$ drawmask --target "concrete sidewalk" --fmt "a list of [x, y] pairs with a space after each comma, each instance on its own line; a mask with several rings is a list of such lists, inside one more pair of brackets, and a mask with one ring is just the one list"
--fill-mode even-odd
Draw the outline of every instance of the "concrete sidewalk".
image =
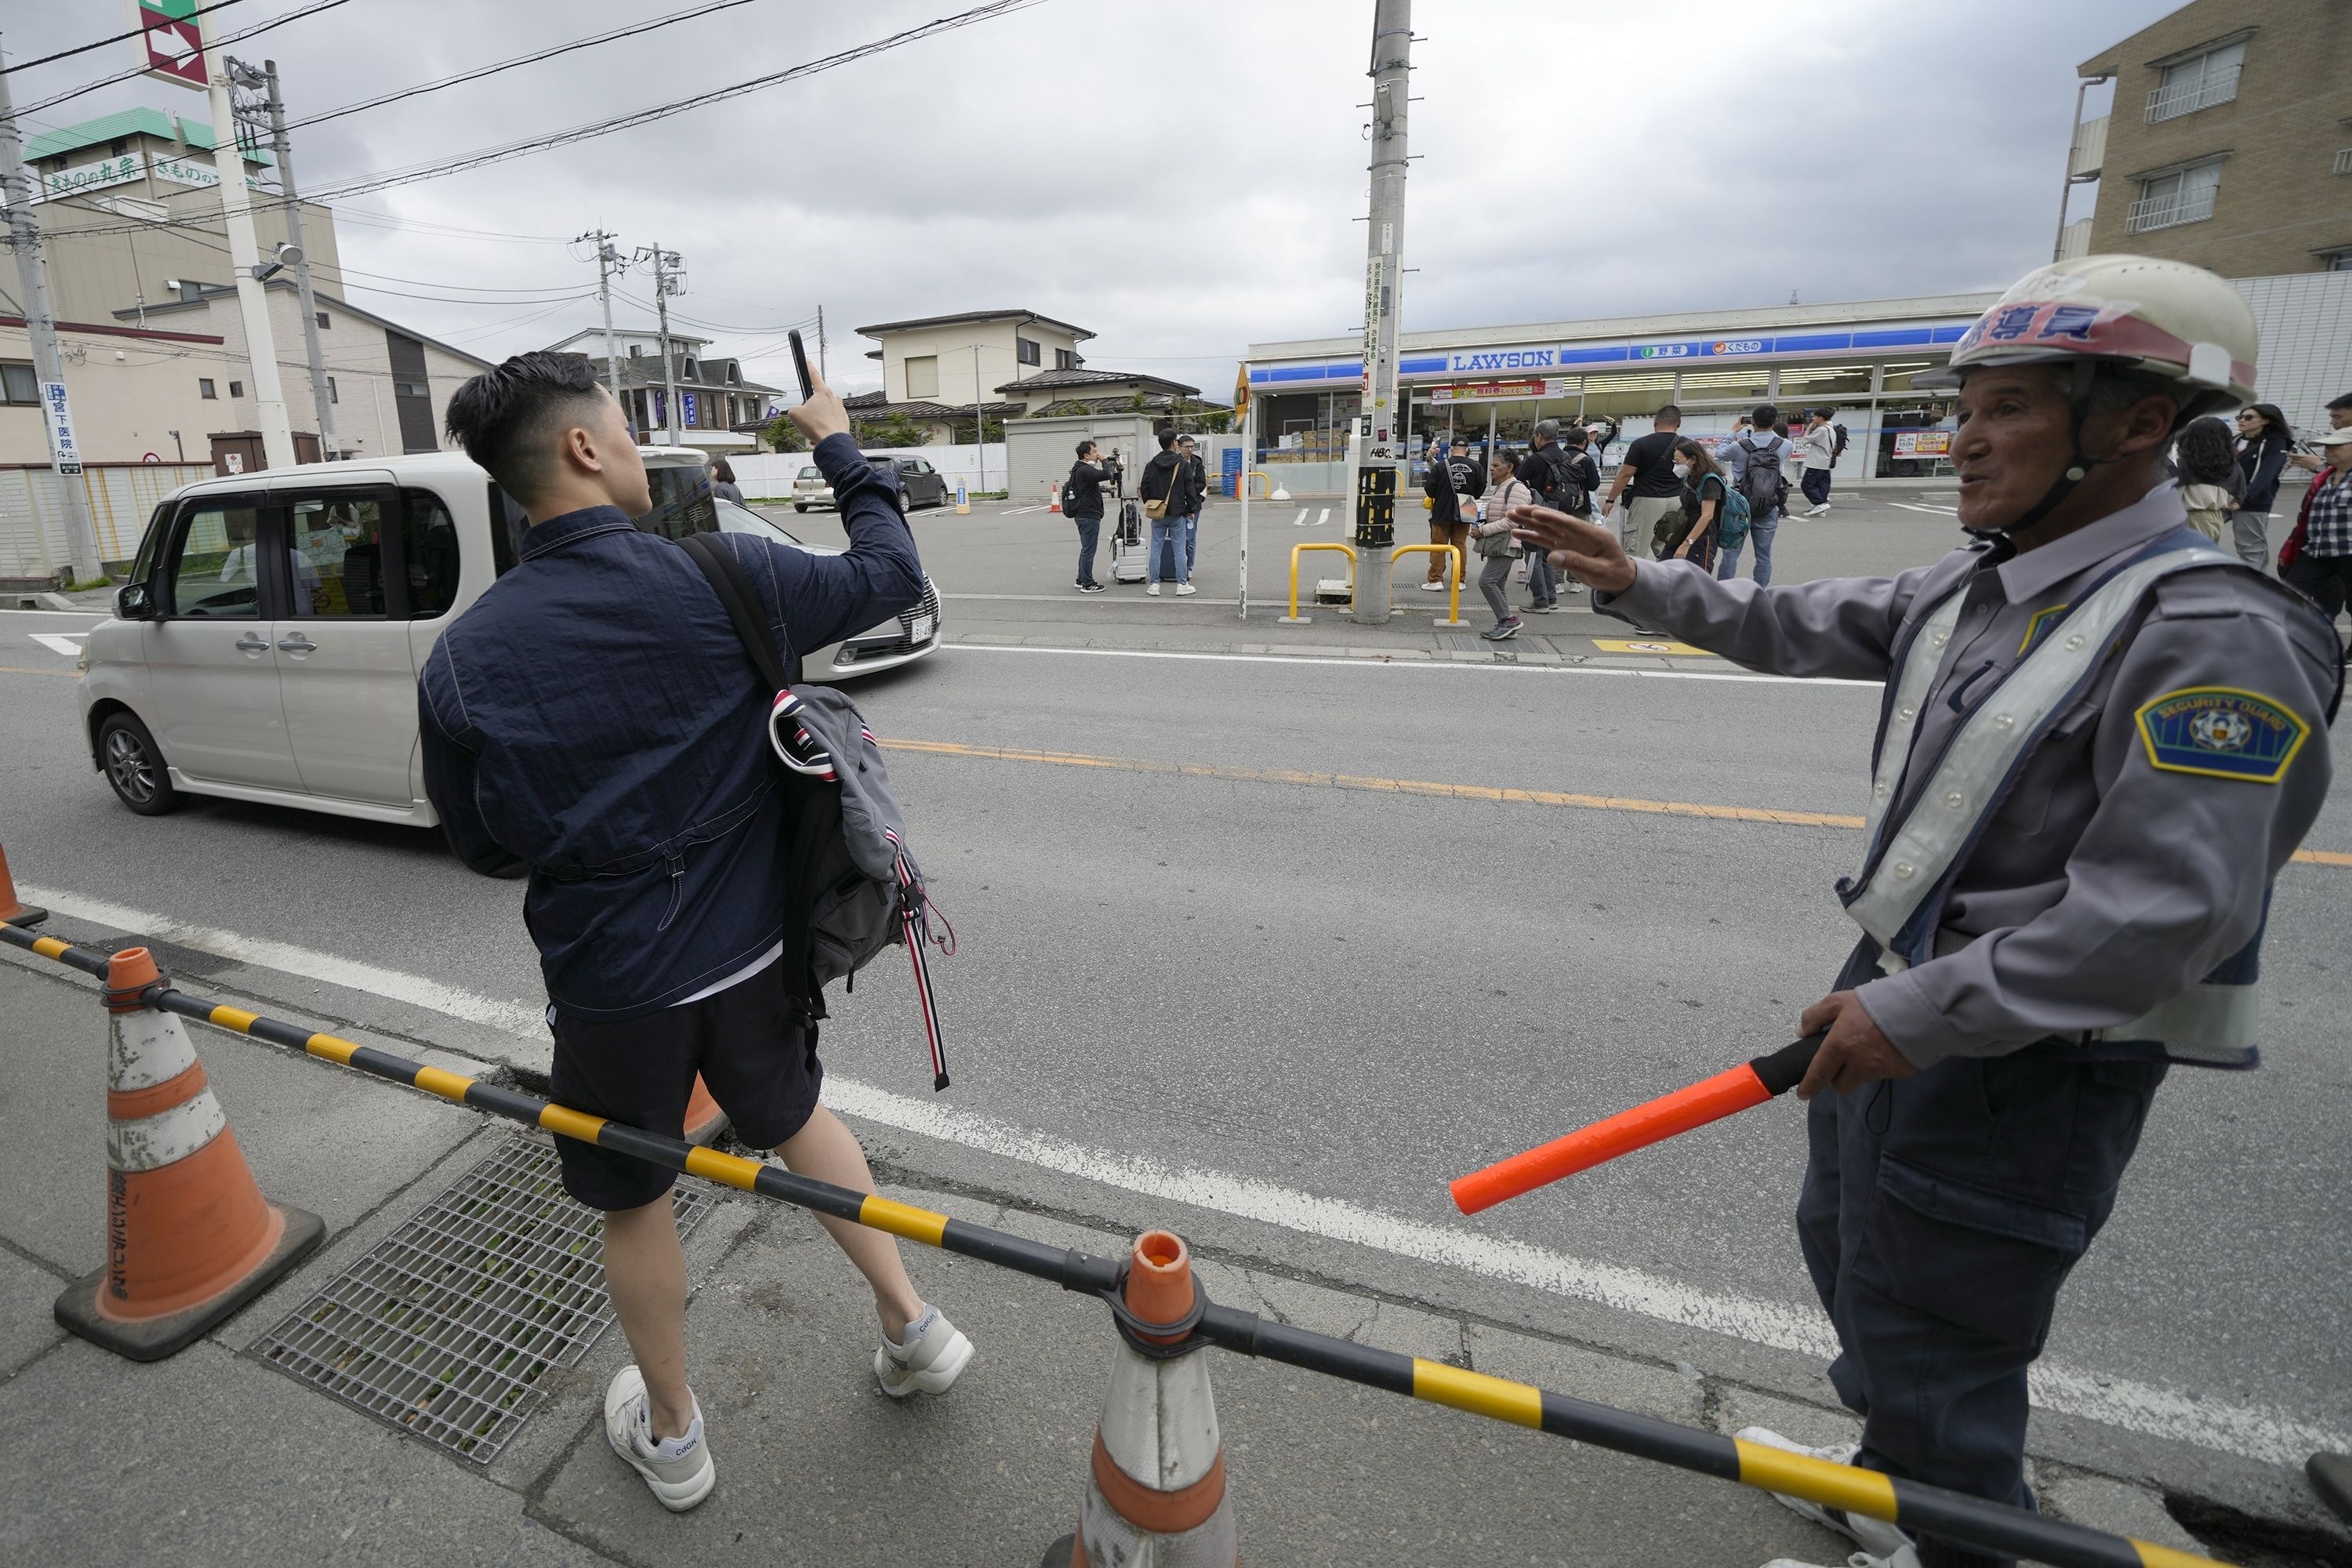
[[[0, 1145], [0, 1560], [103, 1561], [167, 1542], [187, 1563], [1030, 1563], [1075, 1521], [1112, 1339], [1100, 1307], [1027, 1279], [910, 1247], [918, 1283], [971, 1334], [980, 1354], [950, 1396], [898, 1405], [873, 1385], [871, 1300], [816, 1224], [801, 1213], [728, 1192], [689, 1243], [689, 1352], [721, 1477], [712, 1500], [692, 1515], [668, 1516], [604, 1447], [600, 1393], [627, 1352], [611, 1331], [489, 1466], [443, 1456], [245, 1355], [260, 1334], [510, 1133], [470, 1111], [239, 1037], [192, 1027], [203, 1061], [266, 1193], [326, 1216], [328, 1245], [279, 1287], [176, 1359], [140, 1367], [60, 1334], [48, 1304], [67, 1279], [100, 1261], [105, 1026], [90, 982], [10, 951], [0, 962], [0, 1093], [11, 1134]], [[1775, 1556], [1841, 1563], [1845, 1545], [1747, 1489], [1276, 1366], [1210, 1352], [1244, 1548], [1249, 1561], [1288, 1564], [1496, 1561], [1749, 1567]], [[1213, 1297], [1288, 1322], [1723, 1431], [1759, 1420], [1808, 1441], [1832, 1441], [1853, 1427], [1823, 1397], [1656, 1354], [1620, 1353], [1512, 1325], [1523, 1312], [1470, 1292], [1451, 1307], [1426, 1270], [1335, 1243], [1286, 1251], [1235, 1224], [1183, 1212], [1152, 1215], [1194, 1236]], [[1076, 1216], [1150, 1207], [1135, 1197], [959, 1166], [902, 1134], [864, 1130], [893, 1195], [1059, 1245], [1118, 1256], [1128, 1233]], [[2043, 1459], [2042, 1495], [2067, 1515], [2194, 1550], [2152, 1491], [2094, 1468]], [[415, 1056], [414, 1043], [345, 1026], [363, 1040]], [[481, 1074], [489, 1064], [451, 1054], [443, 1065]]]

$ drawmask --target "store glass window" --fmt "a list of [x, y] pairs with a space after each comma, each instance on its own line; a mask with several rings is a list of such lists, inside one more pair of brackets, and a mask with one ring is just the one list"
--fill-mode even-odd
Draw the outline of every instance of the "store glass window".
[[1589, 375], [1585, 383], [1585, 418], [1610, 417], [1622, 423], [1629, 419], [1647, 420], [1659, 406], [1675, 400], [1675, 377], [1672, 373], [1645, 372], [1617, 375]]
[[1735, 369], [1684, 370], [1677, 401], [1687, 410], [1715, 407], [1750, 407], [1766, 400], [1769, 395], [1769, 370], [1762, 365], [1744, 365]]
[[1810, 365], [1784, 367], [1780, 374], [1780, 398], [1782, 403], [1809, 406], [1864, 397], [1871, 392], [1871, 366], [1865, 365]]
[[1880, 406], [1874, 440], [1876, 449], [1873, 471], [1880, 479], [1922, 479], [1949, 477], [1955, 472], [1949, 457], [1955, 432], [1954, 405], [1948, 399], [1890, 399]]

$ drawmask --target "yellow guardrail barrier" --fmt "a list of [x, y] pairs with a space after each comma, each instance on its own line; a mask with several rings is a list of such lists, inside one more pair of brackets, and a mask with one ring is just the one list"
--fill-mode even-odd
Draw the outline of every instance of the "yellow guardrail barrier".
[[1459, 610], [1461, 588], [1465, 566], [1465, 557], [1460, 548], [1450, 544], [1424, 543], [1410, 543], [1393, 547], [1391, 552], [1391, 566], [1406, 555], [1415, 553], [1444, 554], [1452, 558], [1453, 569], [1449, 589], [1447, 618], [1434, 623], [1442, 626], [1465, 626], [1468, 623], [1460, 617]]
[[1311, 624], [1312, 617], [1299, 615], [1298, 593], [1300, 561], [1305, 552], [1316, 551], [1334, 552], [1345, 554], [1349, 563], [1349, 586], [1351, 598], [1355, 584], [1357, 555], [1353, 546], [1344, 542], [1306, 542], [1294, 546], [1291, 555], [1289, 599], [1289, 614], [1282, 618], [1283, 624], [1298, 625]]

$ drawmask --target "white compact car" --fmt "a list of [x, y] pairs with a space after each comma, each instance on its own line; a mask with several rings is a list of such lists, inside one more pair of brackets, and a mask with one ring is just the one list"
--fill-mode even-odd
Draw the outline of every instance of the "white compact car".
[[[416, 673], [441, 631], [514, 562], [526, 519], [480, 468], [458, 453], [436, 453], [299, 467], [204, 480], [177, 490], [157, 508], [112, 616], [91, 630], [82, 657], [81, 703], [93, 761], [128, 808], [147, 816], [172, 810], [184, 791], [428, 827], [439, 821], [424, 795], [417, 734]], [[712, 496], [702, 453], [666, 448], [643, 451], [656, 504], [637, 526], [668, 537], [717, 530], [758, 533], [819, 555], [838, 552], [804, 543], [756, 512]], [[932, 653], [940, 644], [940, 597], [927, 576], [919, 606], [803, 658], [808, 679], [833, 679], [899, 667]]]

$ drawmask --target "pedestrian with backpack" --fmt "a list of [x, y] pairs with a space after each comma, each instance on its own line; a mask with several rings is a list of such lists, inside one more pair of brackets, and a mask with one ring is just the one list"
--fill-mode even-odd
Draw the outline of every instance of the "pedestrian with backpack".
[[1461, 491], [1455, 483], [1456, 465], [1448, 441], [1441, 436], [1433, 440], [1426, 453], [1423, 489], [1430, 505], [1430, 543], [1449, 547], [1451, 554], [1444, 551], [1430, 552], [1423, 591], [1444, 592], [1451, 565], [1461, 560], [1467, 543], [1467, 521], [1465, 516]]
[[[496, 876], [528, 868], [525, 923], [539, 950], [553, 1041], [551, 1099], [590, 1115], [677, 1139], [698, 1073], [746, 1143], [774, 1150], [793, 1172], [868, 1194], [876, 1188], [856, 1136], [821, 1103], [814, 1020], [788, 952], [807, 946], [819, 889], [789, 885], [793, 836], [808, 821], [787, 805], [766, 735], [776, 694], [756, 678], [734, 616], [688, 549], [633, 524], [652, 504], [645, 468], [621, 408], [579, 356], [535, 352], [513, 357], [458, 387], [448, 404], [446, 431], [530, 519], [513, 567], [439, 637], [418, 678], [423, 783], [454, 850], [471, 869]], [[673, 1173], [566, 1135], [557, 1137], [564, 1190], [603, 1215], [605, 1281], [633, 1355], [604, 1395], [607, 1443], [672, 1512], [694, 1508], [715, 1484], [711, 1443], [685, 1369], [686, 1269], [669, 1201]], [[711, 534], [752, 585], [766, 630], [793, 648], [821, 647], [914, 608], [925, 580], [893, 477], [858, 453], [839, 396], [821, 382], [790, 413], [837, 500], [849, 548], [823, 556], [747, 533]], [[872, 1363], [886, 1395], [946, 1392], [973, 1354], [970, 1341], [915, 1291], [891, 1236], [823, 1215], [820, 1220], [872, 1288], [881, 1339]], [[870, 790], [853, 804], [843, 791], [840, 821], [880, 808]]]
[[[1751, 433], [1718, 445], [1715, 454], [1731, 475], [1731, 488], [1747, 500], [1748, 511], [1748, 539], [1755, 547], [1754, 580], [1759, 587], [1769, 585], [1772, 567], [1772, 548], [1790, 486], [1783, 467], [1794, 452], [1789, 438], [1777, 431], [1781, 417], [1777, 407], [1767, 404], [1755, 409]], [[1737, 576], [1741, 546], [1727, 542], [1720, 553], [1716, 575], [1728, 580]]]
[[1720, 549], [1737, 547], [1749, 530], [1746, 498], [1729, 488], [1729, 476], [1705, 443], [1685, 438], [1676, 447], [1677, 472], [1685, 486], [1683, 502], [1685, 523], [1664, 558], [1688, 561], [1706, 573], [1713, 571]]
[[1666, 540], [1678, 526], [1681, 511], [1681, 483], [1674, 470], [1674, 454], [1682, 419], [1680, 407], [1671, 404], [1662, 406], [1654, 416], [1654, 430], [1629, 444], [1603, 506], [1616, 514], [1621, 541], [1629, 554], [1663, 555]]
[[1837, 432], [1831, 423], [1829, 409], [1814, 409], [1808, 415], [1805, 428], [1799, 445], [1802, 464], [1801, 488], [1811, 507], [1801, 515], [1810, 518], [1823, 516], [1830, 510], [1829, 494], [1838, 449]]
[[1178, 438], [1172, 431], [1163, 430], [1159, 437], [1160, 450], [1145, 467], [1138, 488], [1150, 525], [1146, 561], [1148, 595], [1160, 595], [1164, 549], [1178, 595], [1191, 595], [1197, 591], [1190, 580], [1190, 565], [1185, 545], [1187, 515], [1196, 515], [1201, 502], [1191, 495], [1191, 464], [1177, 449]]
[[1104, 509], [1102, 486], [1116, 482], [1116, 470], [1103, 463], [1097, 444], [1090, 438], [1077, 443], [1076, 458], [1063, 487], [1061, 500], [1064, 512], [1076, 527], [1080, 543], [1076, 590], [1089, 594], [1105, 592], [1105, 587], [1094, 575], [1094, 565]]

